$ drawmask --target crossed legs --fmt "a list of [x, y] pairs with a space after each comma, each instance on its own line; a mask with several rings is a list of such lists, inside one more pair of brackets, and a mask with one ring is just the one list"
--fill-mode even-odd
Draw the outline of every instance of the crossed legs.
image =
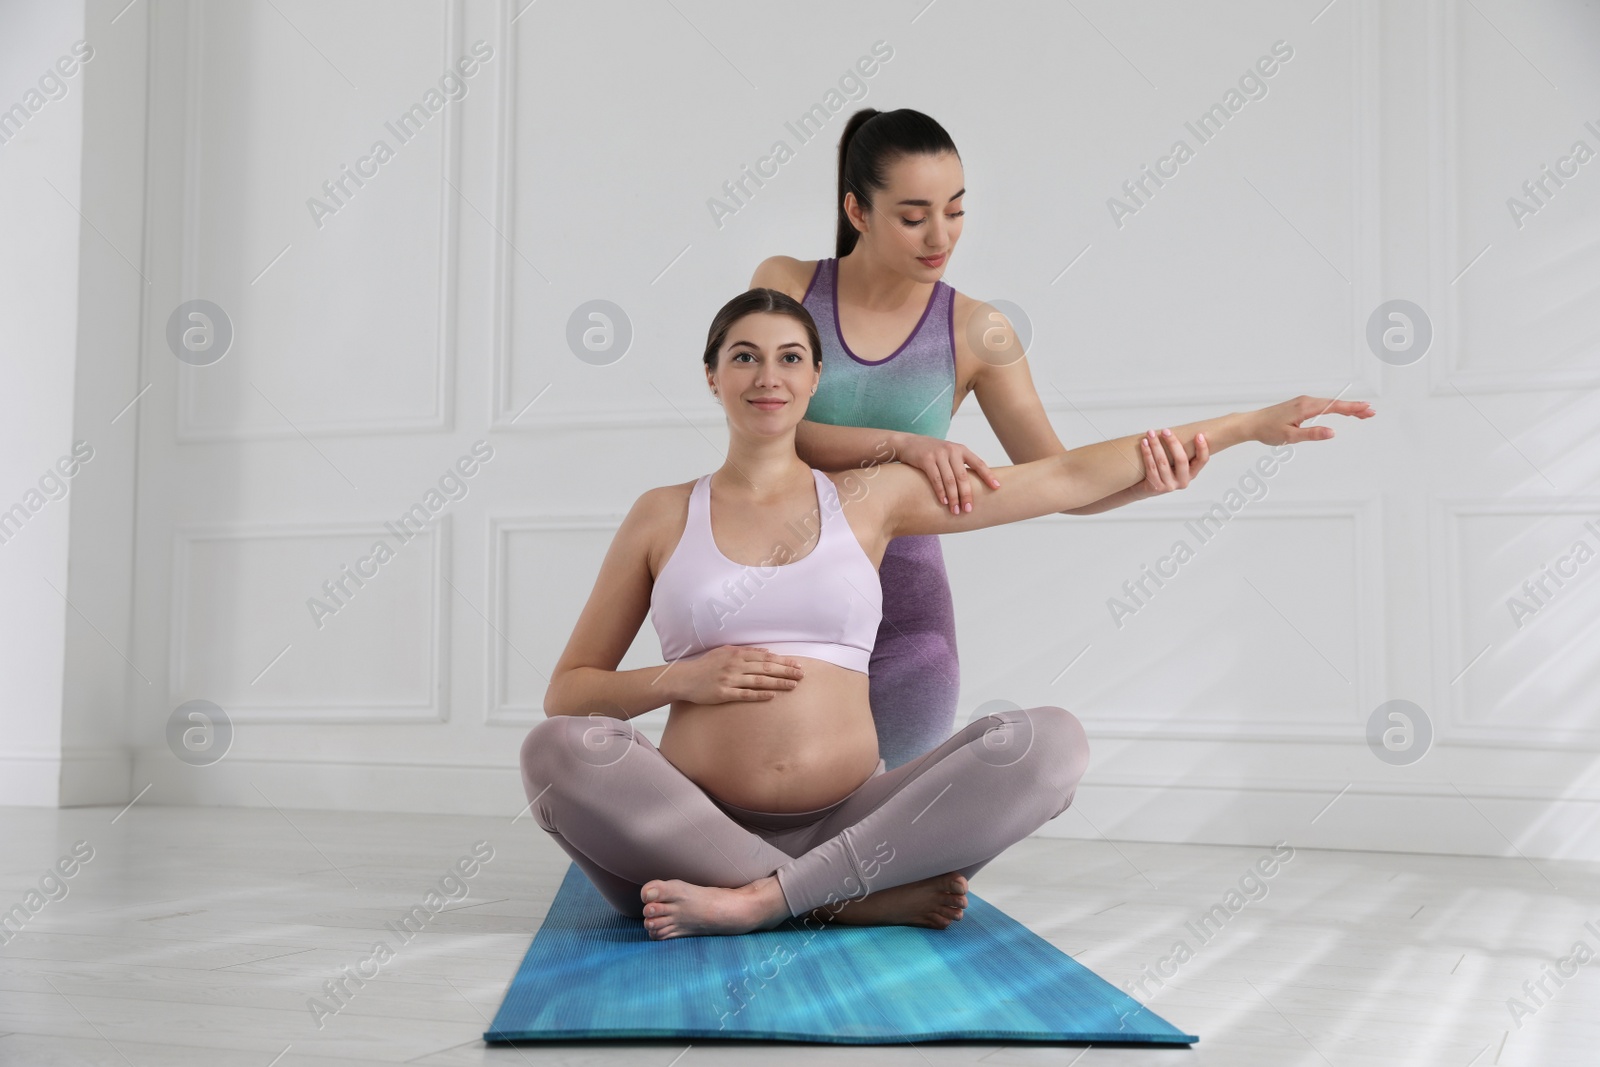
[[648, 894], [652, 918], [665, 912], [679, 933], [732, 932], [755, 929], [882, 890], [957, 872], [967, 876], [1069, 806], [1087, 762], [1087, 744], [1078, 719], [1059, 707], [1040, 707], [991, 715], [972, 721], [931, 751], [870, 780], [808, 827], [776, 833], [739, 823], [672, 765], [630, 722], [603, 716], [554, 716], [534, 726], [522, 746], [522, 774], [535, 818], [621, 914], [644, 918]]

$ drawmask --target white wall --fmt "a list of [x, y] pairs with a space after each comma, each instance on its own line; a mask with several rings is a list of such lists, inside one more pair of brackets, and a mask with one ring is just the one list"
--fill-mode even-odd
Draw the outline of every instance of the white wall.
[[[0, 595], [10, 621], [0, 653], [0, 724], [5, 740], [0, 772], [0, 803], [56, 803], [59, 795], [64, 621], [69, 608], [58, 591], [65, 592], [69, 503], [64, 498], [47, 502], [37, 482], [61, 455], [70, 453], [77, 280], [77, 220], [46, 181], [75, 203], [78, 194], [82, 104], [81, 79], [75, 91], [39, 107], [17, 130], [14, 118], [0, 127], [7, 140], [0, 147], [0, 195], [7, 207], [6, 239], [0, 243], [0, 320], [6, 323], [0, 367], [0, 395], [7, 397], [7, 417], [0, 420], [0, 506], [10, 515], [0, 515]], [[0, 34], [0, 99], [6, 108], [19, 101], [70, 43], [82, 36], [82, 12], [68, 4], [7, 11], [7, 33]], [[14, 210], [20, 204], [34, 205], [34, 211]]]
[[[149, 41], [143, 68], [124, 70], [124, 91], [148, 108], [142, 235], [119, 244], [145, 271], [137, 375], [115, 372], [134, 345], [112, 327], [93, 351], [124, 349], [95, 379], [138, 390], [137, 500], [126, 696], [127, 798], [151, 784], [148, 801], [517, 813], [516, 751], [619, 517], [641, 490], [712, 470], [727, 439], [696, 370], [707, 321], [765, 255], [831, 253], [834, 143], [850, 109], [914, 106], [939, 118], [963, 150], [969, 226], [946, 280], [964, 292], [1021, 306], [1033, 327], [1033, 376], [1063, 439], [1075, 444], [1312, 391], [1373, 399], [1381, 416], [1295, 454], [1145, 607], [1118, 627], [1105, 602], [1162, 555], [1266, 450], [1247, 446], [1220, 457], [1188, 493], [1090, 519], [1062, 518], [945, 539], [959, 621], [963, 717], [990, 699], [1073, 707], [1089, 726], [1095, 758], [1075, 808], [1045, 834], [1600, 858], [1600, 669], [1592, 652], [1600, 607], [1600, 561], [1584, 567], [1518, 628], [1506, 600], [1600, 519], [1592, 438], [1600, 373], [1594, 244], [1600, 165], [1585, 166], [1519, 227], [1505, 201], [1600, 126], [1599, 15], [1570, 4], [1282, 5], [969, 4], [635, 5], [623, 20], [589, 6], [482, 2], [209, 4], [156, 0], [124, 14], [90, 5], [90, 41]], [[495, 450], [438, 519], [318, 628], [305, 604], [482, 439]], [[227, 758], [204, 768], [178, 762], [164, 737], [174, 707], [198, 697], [225, 708], [236, 730]], [[195, 297], [220, 304], [234, 327], [233, 348], [210, 367], [180, 364], [165, 342], [171, 310]], [[1387, 366], [1366, 345], [1367, 317], [1396, 297], [1422, 305], [1436, 336], [1421, 363]], [[1386, 765], [1364, 740], [1371, 712], [1398, 697], [1422, 706], [1436, 738], [1420, 763]], [[593, 298], [620, 304], [635, 331], [626, 357], [595, 367], [568, 350], [567, 316]], [[881, 40], [894, 51], [821, 135], [800, 146], [788, 127]], [[1294, 53], [1209, 144], [1185, 129], [1280, 40]], [[387, 127], [480, 40], [494, 52], [405, 145]], [[1195, 156], [1119, 227], [1106, 202], [1182, 137]], [[707, 202], [782, 137], [796, 155], [719, 226]], [[306, 202], [384, 139], [395, 152], [336, 211], [314, 218]], [[86, 177], [127, 157], [123, 125], [85, 123]], [[974, 403], [950, 435], [1004, 461]], [[81, 722], [114, 721], [113, 697], [86, 685]], [[37, 433], [56, 432], [71, 386], [57, 381]], [[660, 661], [648, 623], [622, 666]]]
[[8, 608], [0, 661], [0, 803], [44, 804], [109, 802], [127, 796], [130, 761], [123, 722], [130, 677], [135, 422], [117, 415], [135, 396], [142, 280], [138, 266], [142, 211], [144, 38], [136, 20], [103, 37], [82, 4], [8, 5], [0, 17], [0, 101], [0, 197], [6, 206], [6, 235], [0, 243], [0, 320], [5, 323], [0, 389], [7, 402], [0, 447], [0, 505], [9, 515], [0, 531], [0, 600]]

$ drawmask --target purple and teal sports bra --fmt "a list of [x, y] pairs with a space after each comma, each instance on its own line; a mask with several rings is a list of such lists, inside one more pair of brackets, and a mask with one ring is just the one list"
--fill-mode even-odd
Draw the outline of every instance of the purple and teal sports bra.
[[[823, 472], [812, 468], [822, 529], [814, 548], [802, 558], [784, 563], [789, 554], [777, 553], [762, 564], [746, 565], [729, 560], [715, 545], [711, 525], [711, 474], [704, 475], [693, 484], [684, 533], [655, 581], [651, 596], [651, 615], [666, 662], [691, 659], [722, 645], [760, 646], [780, 655], [812, 657], [866, 674], [882, 616], [882, 594], [879, 574], [844, 517], [835, 484]], [[798, 542], [809, 540], [810, 530], [791, 530]]]
[[815, 422], [898, 431], [946, 439], [951, 424], [955, 381], [953, 310], [955, 290], [941, 280], [936, 281], [921, 318], [906, 340], [890, 355], [878, 361], [861, 360], [845, 343], [839, 323], [837, 293], [838, 259], [819, 259], [802, 303], [815, 320], [822, 348], [822, 371], [817, 393], [810, 398], [805, 417]]

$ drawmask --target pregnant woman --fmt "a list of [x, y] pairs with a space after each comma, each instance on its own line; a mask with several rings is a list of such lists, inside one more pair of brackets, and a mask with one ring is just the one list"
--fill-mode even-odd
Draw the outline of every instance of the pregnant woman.
[[[965, 185], [960, 158], [948, 133], [931, 117], [907, 108], [886, 113], [867, 108], [852, 115], [840, 139], [838, 170], [836, 258], [813, 261], [774, 256], [759, 265], [750, 286], [773, 288], [802, 301], [818, 326], [827, 371], [796, 435], [797, 452], [805, 464], [838, 471], [895, 459], [926, 474], [937, 498], [953, 511], [972, 511], [979, 477], [995, 485], [991, 470], [965, 446], [944, 440], [963, 399], [972, 392], [1012, 462], [1020, 464], [1065, 452], [1044, 411], [1011, 324], [994, 308], [955, 291], [941, 280], [961, 233]], [[952, 601], [938, 536], [913, 532], [891, 540], [882, 560], [883, 618], [870, 663], [870, 700], [881, 754], [890, 770], [933, 748], [950, 734], [955, 719], [959, 680]], [[1074, 515], [1098, 512], [1188, 485], [1159, 448], [1146, 457], [1143, 482], [1136, 463], [1103, 495], [1066, 510]], [[1187, 467], [1196, 474], [1207, 458], [1203, 450]]]
[[[551, 676], [543, 720], [530, 731], [520, 751], [523, 782], [535, 818], [620, 913], [642, 918], [651, 939], [750, 932], [796, 916], [858, 924], [903, 923], [943, 928], [963, 915], [967, 879], [1005, 849], [1068, 807], [1087, 763], [1087, 744], [1077, 718], [1059, 707], [1040, 707], [979, 717], [914, 762], [889, 770], [879, 754], [868, 699], [868, 665], [882, 611], [877, 569], [896, 536], [960, 533], [1078, 507], [1115, 491], [1154, 434], [1123, 438], [992, 471], [971, 512], [951, 513], [930, 496], [922, 473], [897, 462], [831, 475], [806, 465], [795, 450], [796, 431], [823, 377], [820, 341], [812, 318], [792, 297], [755, 288], [725, 304], [711, 324], [704, 357], [706, 383], [724, 405], [730, 440], [722, 467], [689, 483], [651, 489], [638, 498], [612, 540], [593, 591]], [[1326, 411], [1368, 417], [1367, 404], [1302, 399], [1160, 433], [1181, 471], [1204, 437], [1213, 451], [1248, 440], [1278, 443], [1328, 438], [1331, 429], [1298, 425]], [[629, 671], [616, 670], [649, 611], [667, 663]], [[668, 703], [671, 708], [659, 748], [633, 729], [631, 719]]]

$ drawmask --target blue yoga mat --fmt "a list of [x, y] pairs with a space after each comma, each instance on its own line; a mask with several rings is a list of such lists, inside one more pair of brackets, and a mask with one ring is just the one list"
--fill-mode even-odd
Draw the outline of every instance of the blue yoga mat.
[[640, 920], [623, 917], [609, 906], [576, 865], [571, 866], [487, 1033], [485, 1041], [672, 1038], [796, 1041], [842, 1044], [884, 1044], [959, 1039], [1029, 1042], [1122, 1043], [1181, 1045], [1197, 1042], [972, 892], [964, 918], [943, 931], [907, 926], [856, 927], [805, 925], [795, 919], [774, 929], [741, 935], [650, 940]]

